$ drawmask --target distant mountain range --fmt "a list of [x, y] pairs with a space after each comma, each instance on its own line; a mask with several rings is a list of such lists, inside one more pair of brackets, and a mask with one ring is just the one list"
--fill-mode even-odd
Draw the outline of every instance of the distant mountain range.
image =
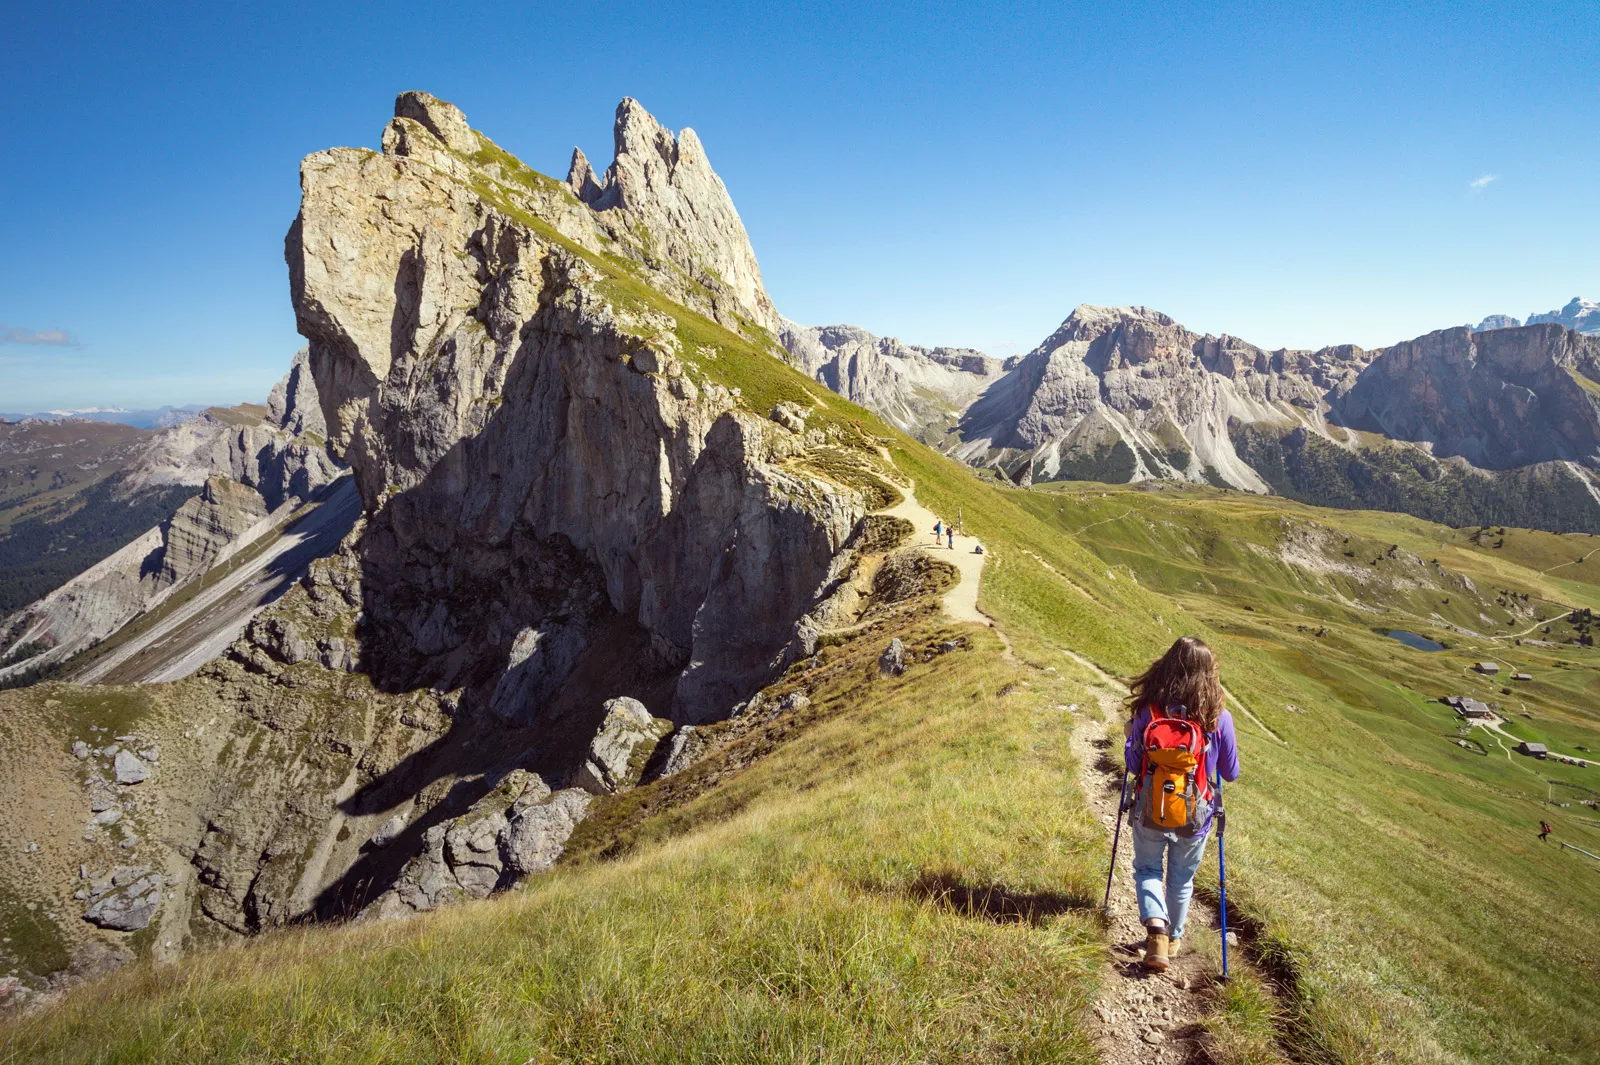
[[165, 406], [147, 409], [133, 409], [97, 407], [24, 413], [0, 413], [0, 420], [13, 423], [29, 419], [46, 421], [81, 420], [120, 424], [142, 429], [168, 428], [195, 417], [207, 409], [206, 405], [193, 404], [184, 406]]
[[1312, 350], [1264, 350], [1234, 336], [1199, 335], [1152, 308], [1080, 306], [1034, 351], [1002, 363], [971, 350], [912, 347], [851, 326], [801, 327], [787, 322], [780, 335], [798, 368], [947, 453], [1024, 485], [1047, 480], [1145, 481], [1174, 480], [1283, 495], [1320, 505], [1401, 511], [1456, 525], [1495, 523], [1564, 531], [1600, 531], [1600, 337], [1574, 332], [1570, 324], [1600, 326], [1592, 304], [1577, 299], [1542, 322], [1445, 329], [1380, 350], [1338, 345]]
[[228, 544], [277, 529], [295, 510], [338, 477], [343, 468], [328, 452], [320, 403], [302, 350], [264, 404], [206, 408], [192, 415], [182, 408], [161, 408], [177, 422], [157, 430], [136, 428], [115, 419], [82, 416], [156, 413], [106, 410], [59, 412], [0, 423], [0, 689], [34, 680], [106, 636], [219, 561]]
[[1525, 322], [1508, 315], [1496, 314], [1486, 317], [1473, 329], [1477, 332], [1547, 323], [1559, 324], [1585, 335], [1600, 336], [1600, 303], [1574, 296], [1564, 307], [1548, 312], [1531, 314]]

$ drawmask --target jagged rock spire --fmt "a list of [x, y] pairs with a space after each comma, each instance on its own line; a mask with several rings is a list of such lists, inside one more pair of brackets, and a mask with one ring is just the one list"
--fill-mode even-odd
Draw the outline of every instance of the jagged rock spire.
[[619, 210], [635, 217], [662, 246], [661, 251], [698, 280], [728, 288], [752, 321], [776, 333], [780, 319], [763, 286], [758, 265], [746, 231], [723, 182], [715, 173], [694, 130], [685, 128], [676, 137], [634, 99], [625, 97], [618, 105], [614, 125], [614, 160], [598, 182], [585, 155], [575, 148], [567, 182], [574, 194], [596, 211]]

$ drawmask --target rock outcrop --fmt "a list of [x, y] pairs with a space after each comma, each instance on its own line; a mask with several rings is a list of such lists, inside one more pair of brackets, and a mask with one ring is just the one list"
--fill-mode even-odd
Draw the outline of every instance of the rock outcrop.
[[[724, 263], [728, 248], [749, 252], [723, 189], [687, 134], [676, 146], [632, 100], [618, 108], [618, 159], [592, 206], [525, 175], [521, 185], [495, 184], [511, 167], [481, 134], [477, 154], [464, 155], [431, 132], [458, 122], [434, 100], [430, 125], [412, 117], [406, 103], [384, 136], [386, 155], [341, 148], [308, 157], [302, 168], [303, 206], [286, 244], [294, 302], [331, 436], [353, 468], [370, 518], [361, 548], [364, 606], [381, 685], [469, 686], [504, 719], [531, 722], [588, 645], [587, 630], [613, 612], [633, 617], [647, 639], [648, 669], [678, 672], [671, 717], [699, 721], [722, 714], [787, 660], [796, 629], [864, 510], [860, 494], [778, 465], [801, 444], [753, 411], [714, 378], [715, 359], [751, 357], [685, 347], [675, 305], [627, 295], [631, 265], [575, 250], [548, 235], [552, 227], [599, 244], [602, 224], [636, 232], [644, 219], [672, 263]], [[761, 308], [723, 302], [700, 298], [735, 327]]]
[[265, 517], [268, 510], [261, 495], [247, 485], [214, 475], [207, 480], [199, 494], [179, 509], [164, 529], [159, 579], [167, 584], [176, 584], [210, 567], [222, 549]]
[[555, 864], [577, 824], [584, 819], [591, 801], [590, 793], [577, 788], [553, 792], [539, 777], [522, 770], [512, 771], [497, 788], [460, 817], [431, 826], [423, 836], [423, 850], [407, 863], [394, 885], [365, 908], [363, 918], [385, 920], [431, 910], [463, 898], [484, 898], [520, 877], [547, 871]]
[[663, 736], [672, 731], [672, 722], [653, 717], [642, 703], [632, 698], [622, 697], [606, 701], [604, 705], [605, 715], [599, 729], [590, 743], [583, 762], [576, 772], [575, 784], [594, 795], [611, 794], [634, 786], [640, 779], [646, 764]]

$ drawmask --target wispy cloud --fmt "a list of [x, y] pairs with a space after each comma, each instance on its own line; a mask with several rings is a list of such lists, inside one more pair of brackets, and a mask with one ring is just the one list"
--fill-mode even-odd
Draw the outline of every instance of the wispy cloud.
[[0, 325], [0, 345], [10, 344], [67, 347], [80, 347], [80, 343], [67, 332], [62, 330], [38, 330]]
[[1493, 174], [1484, 174], [1468, 182], [1469, 186], [1473, 191], [1480, 191], [1499, 179], [1499, 175]]

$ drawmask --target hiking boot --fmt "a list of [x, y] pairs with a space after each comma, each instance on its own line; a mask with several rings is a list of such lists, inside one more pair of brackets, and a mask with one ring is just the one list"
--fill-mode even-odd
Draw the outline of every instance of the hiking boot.
[[1164, 932], [1148, 932], [1145, 954], [1142, 963], [1145, 968], [1157, 971], [1165, 971], [1168, 967], [1169, 961], [1168, 946], [1169, 942], [1168, 937]]
[[1168, 960], [1173, 960], [1177, 958], [1179, 953], [1182, 941], [1182, 937], [1173, 937], [1168, 940], [1167, 954]]

